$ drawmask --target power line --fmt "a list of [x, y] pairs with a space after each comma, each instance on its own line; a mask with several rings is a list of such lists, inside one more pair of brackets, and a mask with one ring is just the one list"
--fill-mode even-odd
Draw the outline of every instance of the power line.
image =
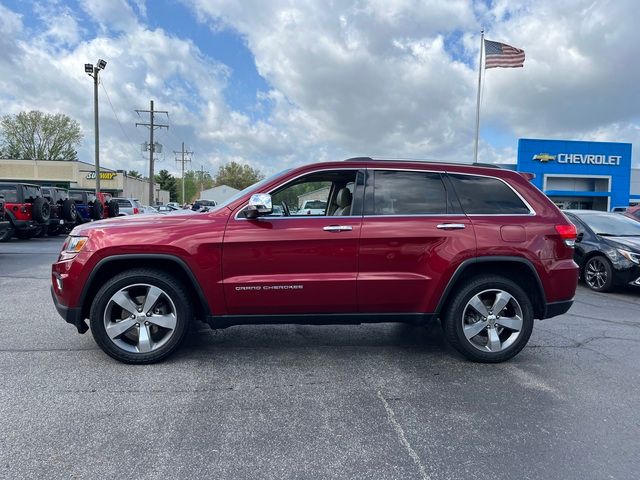
[[121, 122], [120, 121], [111, 101], [103, 79], [100, 79], [100, 83], [105, 93], [108, 100], [108, 102], [111, 108], [116, 120], [119, 125], [122, 132], [129, 143], [133, 143], [129, 137], [128, 136]]

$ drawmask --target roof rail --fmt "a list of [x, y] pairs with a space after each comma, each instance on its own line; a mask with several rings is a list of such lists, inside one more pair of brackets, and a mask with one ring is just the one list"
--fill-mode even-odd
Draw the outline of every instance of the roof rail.
[[470, 164], [464, 163], [442, 161], [431, 159], [422, 159], [400, 158], [382, 158], [360, 157], [354, 157], [343, 160], [346, 161], [350, 161], [395, 162], [404, 162], [427, 163], [435, 163], [449, 165], [454, 165], [461, 166], [470, 165], [480, 167], [501, 169], [502, 167], [498, 164], [475, 162]]

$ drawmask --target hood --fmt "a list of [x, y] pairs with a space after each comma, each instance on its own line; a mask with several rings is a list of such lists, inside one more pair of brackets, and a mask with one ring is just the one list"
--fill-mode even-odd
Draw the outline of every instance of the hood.
[[190, 214], [176, 214], [170, 215], [148, 214], [137, 214], [135, 215], [116, 217], [87, 223], [76, 226], [71, 233], [71, 235], [87, 235], [90, 231], [102, 230], [123, 229], [121, 228], [133, 229], [156, 228], [164, 228], [168, 226], [177, 226], [185, 222], [193, 221], [196, 215]]
[[624, 237], [625, 236], [617, 237], [602, 237], [609, 243], [613, 246], [617, 248], [621, 248], [632, 251], [636, 253], [640, 253], [640, 236]]

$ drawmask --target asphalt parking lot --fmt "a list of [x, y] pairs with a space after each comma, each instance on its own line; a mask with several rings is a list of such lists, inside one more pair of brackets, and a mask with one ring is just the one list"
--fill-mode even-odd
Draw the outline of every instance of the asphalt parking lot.
[[127, 366], [110, 359], [97, 348], [90, 334], [79, 335], [57, 315], [49, 294], [49, 270], [62, 242], [61, 238], [0, 243], [0, 478], [244, 478], [496, 479], [501, 478], [636, 479], [640, 470], [640, 291], [628, 290], [612, 294], [595, 294], [580, 286], [576, 303], [568, 315], [536, 323], [530, 345], [512, 361], [497, 366], [467, 363], [445, 344], [438, 325], [425, 328], [386, 324], [358, 326], [244, 326], [214, 332], [205, 327], [165, 363], [149, 366]]

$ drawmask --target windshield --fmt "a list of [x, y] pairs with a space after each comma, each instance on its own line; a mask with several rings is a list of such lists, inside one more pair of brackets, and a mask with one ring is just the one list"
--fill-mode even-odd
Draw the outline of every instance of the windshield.
[[283, 174], [291, 170], [292, 169], [287, 169], [260, 181], [253, 184], [249, 186], [217, 205], [216, 210], [220, 208], [225, 207], [234, 202], [246, 194], [254, 190], [257, 190], [274, 179]]
[[618, 214], [612, 214], [604, 213], [602, 214], [596, 214], [578, 215], [581, 220], [585, 223], [598, 235], [619, 236], [640, 236], [640, 222]]

